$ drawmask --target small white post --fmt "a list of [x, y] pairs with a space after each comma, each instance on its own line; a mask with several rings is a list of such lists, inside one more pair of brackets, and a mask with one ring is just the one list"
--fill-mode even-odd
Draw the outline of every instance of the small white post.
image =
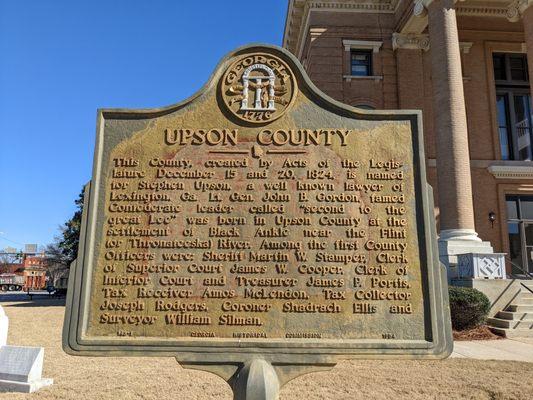
[[9, 321], [1, 305], [0, 308], [0, 347], [6, 345], [7, 343], [7, 336], [9, 324]]

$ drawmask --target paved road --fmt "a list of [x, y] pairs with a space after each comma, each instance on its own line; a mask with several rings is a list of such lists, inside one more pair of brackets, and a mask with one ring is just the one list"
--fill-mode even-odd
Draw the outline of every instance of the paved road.
[[[10, 292], [4, 292], [0, 291], [0, 303], [6, 302], [29, 301], [30, 297], [28, 296], [27, 292], [22, 291]], [[33, 299], [41, 298], [40, 299], [49, 297], [48, 291], [35, 291], [29, 292], [33, 295]]]

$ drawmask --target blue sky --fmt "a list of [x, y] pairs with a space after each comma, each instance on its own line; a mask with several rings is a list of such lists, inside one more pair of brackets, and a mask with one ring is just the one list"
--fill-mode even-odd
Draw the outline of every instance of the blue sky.
[[58, 227], [71, 216], [75, 209], [74, 202], [83, 185], [90, 179], [95, 135], [96, 109], [107, 107], [142, 108], [157, 107], [175, 103], [191, 95], [204, 84], [222, 56], [238, 46], [253, 42], [260, 42], [281, 45], [287, 0], [250, 1], [238, 0], [225, 1], [145, 0], [99, 0], [83, 1], [61, 0], [0, 0], [0, 249], [9, 246], [21, 248], [24, 243], [48, 244], [59, 232]]

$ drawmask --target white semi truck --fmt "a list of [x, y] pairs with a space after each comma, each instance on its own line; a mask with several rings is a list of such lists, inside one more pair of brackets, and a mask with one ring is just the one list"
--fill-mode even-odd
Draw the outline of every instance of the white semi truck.
[[5, 292], [6, 291], [19, 291], [23, 289], [24, 283], [24, 278], [25, 277], [10, 273], [6, 273], [4, 274], [0, 274], [0, 290]]

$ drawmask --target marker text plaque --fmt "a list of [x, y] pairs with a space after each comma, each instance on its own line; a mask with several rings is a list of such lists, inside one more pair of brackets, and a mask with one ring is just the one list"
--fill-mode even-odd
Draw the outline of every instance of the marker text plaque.
[[296, 59], [286, 51], [273, 46], [248, 46], [226, 56], [202, 91], [182, 103], [157, 110], [99, 110], [93, 180], [87, 190], [79, 257], [72, 267], [64, 332], [64, 349], [75, 355], [171, 355], [187, 365], [201, 365], [229, 378], [231, 374], [212, 367], [260, 358], [273, 365], [330, 365], [340, 357], [446, 357], [451, 349], [446, 279], [437, 257], [431, 188], [426, 183], [419, 111], [366, 111], [343, 105], [322, 94], [311, 82]]

